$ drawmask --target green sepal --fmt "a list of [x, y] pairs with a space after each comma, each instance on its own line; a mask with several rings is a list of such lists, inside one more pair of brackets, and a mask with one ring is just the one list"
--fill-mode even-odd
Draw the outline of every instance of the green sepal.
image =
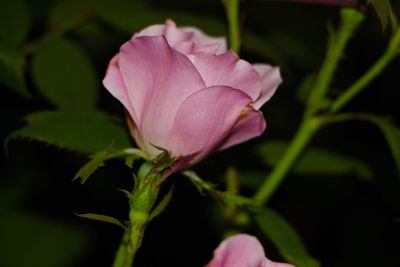
[[172, 198], [174, 189], [173, 185], [170, 190], [168, 192], [157, 205], [151, 212], [149, 217], [149, 221], [153, 220], [156, 217], [162, 213], [170, 202]]
[[125, 225], [122, 222], [115, 218], [107, 215], [97, 214], [93, 213], [89, 213], [79, 214], [75, 213], [75, 215], [76, 215], [83, 218], [99, 221], [107, 223], [116, 225], [121, 227], [125, 230], [127, 229]]
[[203, 180], [193, 171], [187, 170], [188, 171], [183, 171], [182, 174], [188, 178], [195, 186], [201, 195], [206, 195], [206, 192], [212, 192], [216, 191], [216, 185], [212, 183], [207, 182]]
[[158, 155], [152, 160], [153, 165], [152, 166], [152, 172], [161, 172], [166, 169], [172, 166], [172, 165], [176, 159], [172, 157], [171, 152], [161, 147], [151, 144], [154, 147], [162, 152]]
[[194, 184], [200, 193], [200, 194], [205, 195], [206, 192], [210, 193], [226, 204], [230, 206], [256, 205], [259, 205], [259, 202], [253, 199], [249, 198], [227, 191], [226, 192], [217, 190], [216, 185], [205, 181], [198, 176], [194, 171], [185, 171], [181, 173], [188, 178]]
[[134, 201], [134, 197], [132, 193], [130, 191], [123, 189], [116, 189], [119, 191], [123, 193], [124, 193], [124, 195], [128, 198], [130, 203], [132, 203]]

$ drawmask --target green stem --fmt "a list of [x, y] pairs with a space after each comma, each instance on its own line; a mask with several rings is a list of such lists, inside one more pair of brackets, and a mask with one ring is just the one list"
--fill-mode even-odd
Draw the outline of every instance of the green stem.
[[124, 267], [125, 265], [125, 260], [127, 256], [127, 243], [129, 239], [130, 232], [127, 230], [125, 232], [118, 249], [114, 262], [112, 266], [115, 267]]
[[310, 108], [309, 113], [315, 113], [319, 108], [318, 104], [321, 103], [321, 99], [325, 96], [333, 77], [333, 75], [338, 65], [338, 63], [343, 54], [344, 49], [349, 40], [357, 26], [361, 23], [364, 17], [363, 14], [358, 11], [353, 9], [348, 9], [346, 8], [341, 10], [342, 23], [338, 33], [330, 38], [327, 53], [316, 82], [311, 91], [311, 94], [309, 100], [309, 104]]
[[361, 121], [368, 121], [377, 124], [379, 124], [379, 117], [375, 115], [366, 113], [339, 113], [341, 114], [326, 115], [322, 115], [314, 119], [319, 122], [318, 123], [319, 125], [324, 126], [330, 124], [343, 122], [356, 120]]
[[285, 153], [270, 175], [264, 182], [257, 193], [254, 197], [256, 199], [263, 203], [267, 202], [283, 180], [293, 164], [297, 158], [301, 153], [306, 145], [307, 145], [318, 128], [318, 124], [315, 123], [311, 118], [307, 117], [302, 122], [296, 135], [289, 146]]
[[236, 53], [239, 53], [240, 47], [240, 33], [239, 12], [239, 8], [240, 0], [223, 0], [223, 2], [226, 8], [226, 12], [229, 25], [229, 37], [230, 45], [231, 49]]
[[338, 111], [345, 105], [353, 98], [384, 70], [385, 67], [399, 54], [400, 44], [400, 26], [396, 31], [392, 37], [387, 50], [383, 54], [369, 70], [359, 79], [348, 88], [340, 97], [336, 99], [331, 108], [331, 112], [334, 113]]

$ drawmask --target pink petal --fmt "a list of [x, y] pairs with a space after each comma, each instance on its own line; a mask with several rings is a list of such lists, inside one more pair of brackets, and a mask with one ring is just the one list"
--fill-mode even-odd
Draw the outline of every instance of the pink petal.
[[250, 109], [245, 115], [246, 117], [240, 120], [233, 129], [233, 130], [218, 150], [222, 150], [232, 146], [246, 141], [261, 135], [264, 131], [266, 127], [266, 122], [262, 113], [258, 110]]
[[168, 43], [171, 47], [174, 47], [179, 44], [183, 42], [192, 41], [194, 33], [186, 31], [183, 30], [177, 27], [175, 23], [171, 20], [167, 20], [165, 24], [166, 25], [156, 25], [150, 26], [146, 28], [140, 32], [135, 34], [133, 38], [144, 36], [163, 36], [167, 39]]
[[174, 49], [186, 55], [187, 55], [205, 52], [204, 53], [216, 54], [220, 46], [217, 44], [215, 44], [199, 45], [191, 41], [186, 41], [188, 42], [182, 42], [174, 46]]
[[190, 95], [205, 87], [203, 80], [191, 62], [182, 54], [172, 49], [171, 48], [164, 37], [138, 37], [123, 45], [120, 50], [119, 62], [121, 75], [128, 90], [129, 100], [135, 110], [140, 122], [138, 126], [141, 135], [147, 138], [142, 142], [147, 152], [153, 155], [160, 153], [150, 143], [160, 146], [165, 144], [164, 140], [171, 126], [177, 112], [183, 101]]
[[160, 36], [164, 35], [166, 26], [162, 24], [158, 24], [156, 25], [152, 25], [145, 28], [141, 31], [133, 35], [132, 39], [137, 37], [146, 36]]
[[173, 126], [170, 131], [168, 137], [168, 143], [175, 156], [184, 156], [199, 153], [194, 161], [197, 161], [212, 151], [231, 131], [242, 112], [252, 100], [244, 93], [226, 86], [214, 86], [201, 90], [187, 98], [182, 104], [176, 116]]
[[249, 235], [243, 234], [239, 234], [229, 238], [222, 242], [214, 252], [214, 256], [211, 262], [206, 267], [267, 267], [265, 260], [265, 256], [263, 248], [259, 242], [255, 237]]
[[217, 50], [215, 52], [216, 54], [220, 54], [226, 52], [227, 50], [227, 43], [225, 37], [212, 37], [206, 34], [200, 30], [196, 28], [192, 27], [183, 27], [182, 29], [185, 31], [194, 33], [193, 34], [193, 40], [196, 44], [203, 45], [217, 44], [218, 46]]
[[214, 256], [210, 263], [206, 267], [294, 267], [293, 265], [284, 263], [278, 263], [268, 260], [265, 255], [264, 250], [261, 244], [255, 237], [245, 234], [238, 234], [231, 237], [222, 242], [214, 252]]
[[119, 68], [119, 54], [113, 57], [109, 64], [106, 74], [105, 78], [103, 80], [103, 84], [110, 93], [121, 102], [128, 111], [130, 115], [133, 119], [135, 123], [138, 123], [138, 119], [134, 109], [130, 102], [128, 93], [124, 82], [121, 75]]
[[258, 109], [266, 102], [271, 98], [282, 81], [279, 68], [277, 67], [272, 67], [271, 65], [263, 64], [252, 64], [255, 69], [259, 74], [261, 78], [262, 84], [262, 88], [260, 97], [255, 101], [254, 106], [257, 110]]
[[255, 101], [260, 97], [261, 91], [261, 82], [259, 74], [256, 71], [249, 63], [241, 59], [231, 51], [228, 51], [220, 55], [213, 55], [205, 53], [200, 53], [189, 57], [201, 75], [207, 86], [222, 85], [228, 86], [242, 91], [251, 97]]
[[269, 259], [266, 259], [265, 266], [268, 267], [295, 267], [294, 265], [286, 263], [282, 263], [270, 261]]

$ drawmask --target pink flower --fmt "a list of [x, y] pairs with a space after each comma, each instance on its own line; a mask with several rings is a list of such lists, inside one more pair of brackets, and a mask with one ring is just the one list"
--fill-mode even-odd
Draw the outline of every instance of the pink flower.
[[174, 157], [179, 158], [175, 169], [182, 169], [197, 162], [213, 151], [218, 151], [260, 135], [266, 127], [266, 123], [259, 109], [274, 93], [281, 81], [279, 69], [265, 64], [252, 65], [241, 59], [231, 51], [227, 51], [225, 39], [207, 36], [198, 29], [189, 27], [177, 28], [173, 21], [168, 20], [164, 25], [153, 25], [134, 35], [131, 40], [122, 45], [118, 54], [111, 60], [103, 83], [110, 93], [122, 103], [127, 111], [131, 132], [138, 146], [152, 157], [160, 153], [153, 145], [161, 147], [171, 152]]
[[214, 252], [214, 256], [210, 263], [206, 267], [296, 267], [290, 264], [284, 263], [279, 263], [271, 261], [265, 256], [264, 250], [262, 246], [258, 240], [254, 237], [246, 234], [239, 234], [229, 238], [222, 242]]

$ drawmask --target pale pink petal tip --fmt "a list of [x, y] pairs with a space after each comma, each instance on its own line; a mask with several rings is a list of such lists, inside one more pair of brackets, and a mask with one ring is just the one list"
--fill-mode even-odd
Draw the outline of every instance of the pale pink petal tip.
[[263, 247], [256, 237], [245, 234], [239, 234], [229, 238], [222, 242], [214, 252], [214, 256], [210, 263], [206, 267], [294, 267], [293, 265], [284, 263], [279, 263], [273, 262], [266, 258]]
[[257, 110], [258, 109], [273, 96], [278, 87], [282, 82], [282, 78], [281, 76], [279, 67], [274, 67], [270, 65], [266, 64], [253, 64], [253, 66], [260, 76], [262, 85], [261, 86], [261, 93], [259, 98], [255, 101], [254, 106]]

